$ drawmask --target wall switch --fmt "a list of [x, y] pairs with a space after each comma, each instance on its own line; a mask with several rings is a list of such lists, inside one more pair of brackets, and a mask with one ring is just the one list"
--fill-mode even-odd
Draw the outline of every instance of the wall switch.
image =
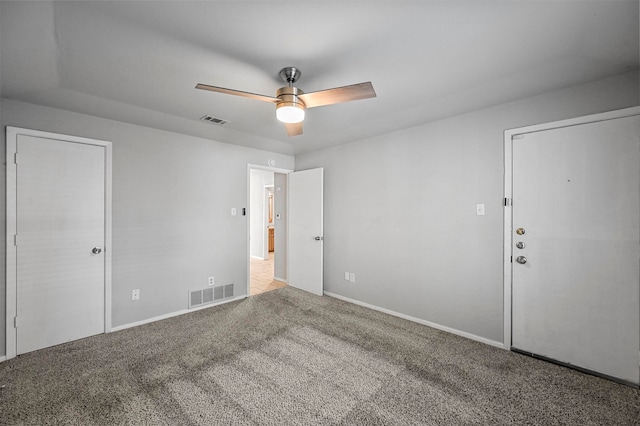
[[209, 278], [208, 276], [208, 284], [209, 286], [213, 286], [215, 281], [214, 280], [214, 276], [210, 276]]
[[349, 272], [345, 272], [344, 275], [344, 279], [348, 281], [350, 279], [350, 275]]
[[476, 204], [476, 215], [479, 216], [485, 215], [485, 205], [483, 204]]
[[139, 300], [140, 298], [140, 289], [136, 289], [132, 290], [132, 300]]
[[232, 216], [236, 216], [237, 212], [236, 208], [231, 208], [231, 214]]
[[351, 282], [355, 282], [356, 278], [355, 280], [355, 273], [350, 273], [349, 276], [349, 281]]

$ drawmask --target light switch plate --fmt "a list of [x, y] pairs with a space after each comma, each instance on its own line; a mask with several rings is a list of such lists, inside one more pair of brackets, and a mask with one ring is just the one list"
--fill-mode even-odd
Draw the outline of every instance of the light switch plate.
[[476, 215], [480, 216], [485, 215], [485, 205], [483, 204], [476, 204]]

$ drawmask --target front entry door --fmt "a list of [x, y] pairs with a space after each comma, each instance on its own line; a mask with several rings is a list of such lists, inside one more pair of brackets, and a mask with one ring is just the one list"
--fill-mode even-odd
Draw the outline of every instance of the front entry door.
[[107, 156], [105, 147], [59, 139], [17, 134], [15, 147], [16, 193], [15, 249], [16, 257], [16, 353], [20, 354], [105, 332], [105, 307], [106, 193], [106, 178]]
[[319, 295], [323, 295], [323, 168], [318, 168], [291, 173], [288, 176], [289, 199], [288, 246], [289, 253], [288, 262], [288, 285]]
[[512, 347], [630, 383], [639, 383], [640, 318], [639, 273], [640, 247], [640, 120], [637, 115], [522, 134], [513, 138], [512, 275]]

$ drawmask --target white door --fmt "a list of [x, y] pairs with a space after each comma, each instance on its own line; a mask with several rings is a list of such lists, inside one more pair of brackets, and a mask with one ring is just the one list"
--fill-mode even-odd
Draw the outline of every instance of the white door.
[[105, 332], [105, 270], [106, 214], [106, 147], [27, 135], [16, 135], [16, 214], [15, 218], [16, 284], [16, 347], [19, 354]]
[[640, 136], [638, 115], [523, 134], [513, 139], [512, 274], [512, 347], [631, 383], [639, 383], [640, 319], [639, 269], [640, 251]]
[[291, 173], [288, 176], [289, 205], [288, 214], [288, 248], [289, 252], [288, 269], [288, 285], [319, 295], [323, 295], [323, 168], [318, 168]]

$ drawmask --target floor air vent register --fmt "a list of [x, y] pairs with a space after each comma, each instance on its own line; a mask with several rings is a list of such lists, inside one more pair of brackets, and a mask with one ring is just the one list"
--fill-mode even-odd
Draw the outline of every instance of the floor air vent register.
[[234, 297], [234, 283], [225, 285], [213, 287], [209, 287], [199, 290], [189, 291], [189, 308], [192, 308], [214, 303], [220, 301]]

